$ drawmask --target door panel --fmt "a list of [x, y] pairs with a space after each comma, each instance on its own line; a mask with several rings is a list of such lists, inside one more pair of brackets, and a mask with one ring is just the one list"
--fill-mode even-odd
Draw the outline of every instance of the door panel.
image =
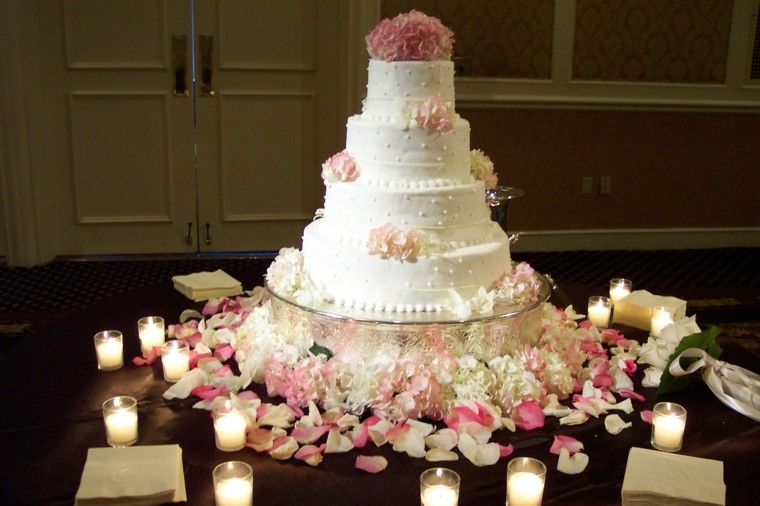
[[[254, 0], [35, 0], [40, 13], [43, 97], [37, 113], [44, 117], [44, 130], [36, 133], [44, 144], [39, 165], [45, 177], [38, 204], [53, 255], [273, 250], [299, 244], [301, 231], [321, 202], [320, 162], [339, 148], [344, 132], [338, 114], [338, 63], [340, 0], [288, 0], [281, 2]], [[176, 59], [172, 52], [176, 35], [187, 37], [187, 69], [194, 67], [200, 80], [203, 61], [190, 48], [200, 35], [211, 37], [210, 72], [215, 93], [201, 96], [188, 72], [189, 97], [173, 93]], [[188, 244], [188, 224], [193, 229]]]

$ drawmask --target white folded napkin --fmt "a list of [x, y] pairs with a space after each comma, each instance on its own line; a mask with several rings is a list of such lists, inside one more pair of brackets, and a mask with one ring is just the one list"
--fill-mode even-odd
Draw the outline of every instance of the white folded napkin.
[[175, 288], [189, 298], [195, 301], [201, 301], [214, 298], [238, 295], [243, 292], [241, 283], [237, 280], [222, 270], [220, 269], [212, 272], [205, 271], [186, 275], [179, 275], [172, 278]]
[[650, 330], [653, 308], [657, 306], [664, 306], [671, 307], [675, 309], [674, 321], [678, 321], [685, 317], [686, 309], [686, 301], [672, 296], [663, 296], [655, 295], [645, 290], [638, 290], [615, 302], [613, 313], [613, 322], [644, 330]]
[[134, 446], [123, 448], [89, 448], [79, 488], [76, 495], [76, 505], [156, 505], [171, 502], [187, 502], [182, 462], [182, 450], [177, 444], [172, 445]]
[[710, 505], [725, 505], [726, 488], [723, 479], [723, 462], [715, 460], [699, 458], [639, 448], [630, 448], [625, 475], [621, 493], [622, 505], [683, 505], [687, 506]]

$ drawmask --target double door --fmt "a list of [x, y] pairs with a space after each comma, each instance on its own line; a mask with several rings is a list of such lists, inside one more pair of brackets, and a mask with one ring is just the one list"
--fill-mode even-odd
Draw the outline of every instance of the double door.
[[300, 244], [300, 233], [321, 203], [320, 162], [339, 148], [343, 133], [338, 90], [339, 0], [66, 0], [58, 2], [39, 0], [43, 123], [45, 181], [40, 182], [40, 212], [50, 236], [46, 238], [55, 255], [275, 250], [281, 247]]

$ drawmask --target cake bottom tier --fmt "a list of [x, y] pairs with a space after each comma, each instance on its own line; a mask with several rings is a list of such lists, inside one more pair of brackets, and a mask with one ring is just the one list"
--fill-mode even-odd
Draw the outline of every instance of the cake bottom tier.
[[462, 247], [438, 255], [422, 256], [407, 261], [371, 255], [363, 245], [337, 243], [321, 233], [321, 219], [309, 225], [305, 231], [303, 241], [304, 267], [315, 284], [325, 291], [337, 306], [373, 312], [393, 312], [404, 313], [439, 312], [451, 307], [453, 303], [451, 289], [464, 300], [474, 297], [480, 289], [491, 290], [493, 286], [502, 276], [511, 272], [511, 264], [508, 239], [496, 223], [492, 224], [493, 232], [489, 240], [480, 244]]

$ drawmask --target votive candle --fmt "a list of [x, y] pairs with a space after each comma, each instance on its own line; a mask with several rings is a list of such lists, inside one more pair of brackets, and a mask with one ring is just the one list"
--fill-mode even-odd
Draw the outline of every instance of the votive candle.
[[108, 445], [115, 447], [123, 447], [132, 445], [138, 440], [138, 426], [137, 403], [135, 397], [125, 396], [118, 396], [104, 401], [103, 408], [103, 413]]
[[189, 347], [187, 343], [180, 341], [173, 340], [165, 343], [161, 346], [162, 364], [165, 382], [177, 382], [183, 375], [189, 371], [189, 364], [190, 358], [189, 351]]
[[632, 284], [630, 280], [623, 278], [613, 278], [610, 282], [610, 298], [613, 304], [613, 305], [619, 300], [631, 294]]
[[244, 447], [246, 440], [246, 428], [247, 424], [242, 412], [232, 406], [231, 402], [228, 400], [216, 406], [213, 411], [216, 447], [220, 450], [225, 451], [237, 451]]
[[230, 461], [218, 465], [213, 471], [213, 478], [216, 506], [251, 506], [253, 499], [253, 485], [252, 468], [247, 463], [239, 461]]
[[441, 467], [429, 469], [420, 474], [420, 499], [422, 506], [457, 506], [459, 493], [460, 481], [460, 477], [455, 471]]
[[609, 298], [601, 296], [593, 296], [589, 298], [588, 307], [588, 319], [597, 327], [608, 327], [611, 310], [611, 301]]
[[96, 333], [94, 337], [94, 342], [98, 366], [98, 369], [102, 371], [110, 371], [120, 369], [123, 365], [123, 337], [121, 332], [113, 330], [107, 330]]
[[512, 459], [508, 464], [507, 469], [507, 505], [512, 506], [541, 506], [546, 473], [546, 467], [541, 461], [526, 457]]
[[669, 452], [676, 452], [681, 450], [686, 421], [686, 410], [680, 405], [669, 402], [662, 402], [655, 405], [653, 411], [651, 441], [652, 446], [659, 450]]
[[655, 306], [652, 310], [652, 314], [650, 332], [653, 337], [660, 337], [663, 328], [668, 325], [674, 323], [675, 308], [664, 306]]
[[148, 316], [138, 320], [138, 333], [141, 343], [141, 349], [143, 353], [150, 353], [154, 346], [161, 347], [165, 340], [164, 336], [165, 332], [165, 325], [163, 317], [153, 316]]

